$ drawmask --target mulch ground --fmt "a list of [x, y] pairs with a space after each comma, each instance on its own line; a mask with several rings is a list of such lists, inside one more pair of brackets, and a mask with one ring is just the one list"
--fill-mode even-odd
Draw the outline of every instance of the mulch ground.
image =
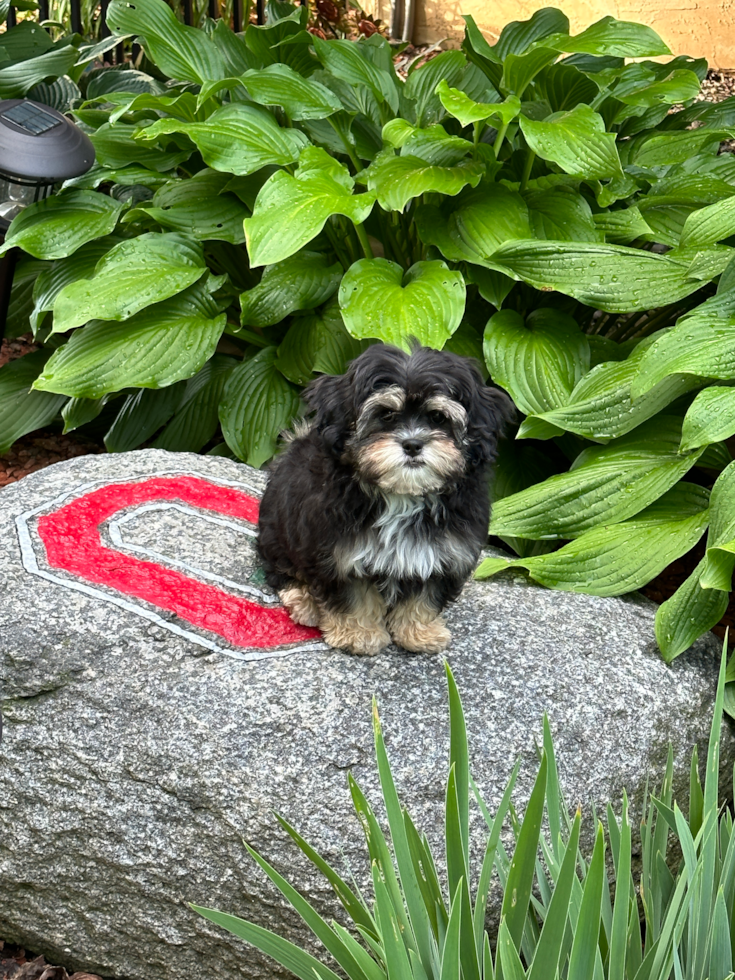
[[21, 947], [6, 943], [0, 940], [0, 980], [102, 980], [99, 976], [81, 972], [77, 972], [70, 975], [65, 968], [48, 965], [43, 956], [35, 956]]

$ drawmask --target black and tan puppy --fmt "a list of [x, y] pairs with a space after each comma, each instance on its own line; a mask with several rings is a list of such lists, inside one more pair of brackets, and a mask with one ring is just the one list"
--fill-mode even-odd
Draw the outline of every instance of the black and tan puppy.
[[306, 389], [305, 398], [315, 413], [308, 429], [294, 436], [285, 452], [276, 459], [260, 508], [259, 548], [269, 584], [277, 590], [295, 622], [320, 627], [328, 644], [356, 654], [375, 655], [393, 639], [407, 651], [437, 652], [446, 648], [451, 636], [439, 613], [457, 597], [474, 568], [487, 535], [489, 512], [488, 481], [500, 434], [514, 411], [506, 394], [485, 384], [474, 362], [451, 353], [418, 347], [412, 354], [377, 344], [362, 353], [342, 376], [321, 376]]

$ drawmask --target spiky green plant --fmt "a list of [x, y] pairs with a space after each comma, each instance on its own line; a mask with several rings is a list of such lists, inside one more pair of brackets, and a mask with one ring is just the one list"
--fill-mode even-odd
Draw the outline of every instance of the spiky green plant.
[[[598, 820], [591, 859], [580, 853], [581, 812], [570, 813], [563, 800], [548, 721], [544, 718], [542, 751], [536, 779], [522, 821], [516, 818], [510, 801], [520, 764], [516, 762], [495, 817], [491, 816], [470, 774], [467, 735], [460, 697], [449, 666], [450, 752], [444, 827], [446, 874], [440, 876], [426, 836], [419, 832], [397, 795], [375, 705], [373, 710], [376, 756], [393, 852], [368, 801], [352, 777], [348, 779], [355, 809], [366, 835], [374, 893], [372, 903], [354, 890], [281, 815], [277, 819], [304, 853], [327, 878], [353, 925], [352, 933], [336, 922], [329, 923], [262, 856], [246, 845], [256, 862], [305, 921], [349, 980], [726, 980], [732, 976], [735, 880], [735, 839], [731, 812], [718, 804], [720, 737], [725, 686], [724, 648], [708, 749], [704, 788], [699, 779], [697, 749], [693, 751], [687, 818], [672, 797], [673, 757], [671, 751], [659, 794], [646, 796], [641, 831], [642, 858], [640, 874], [632, 871], [632, 832], [627, 797], [623, 796], [620, 819], [607, 807], [607, 831]], [[303, 980], [339, 980], [333, 969], [274, 933], [229, 914], [193, 906], [200, 914], [266, 953]], [[488, 825], [481, 871], [473, 888], [470, 873], [469, 807], [473, 795]], [[502, 891], [501, 919], [495, 950], [485, 926], [488, 893], [495, 880]], [[509, 858], [500, 835], [508, 815], [516, 844]], [[616, 881], [611, 888], [605, 858], [606, 846], [611, 848]], [[545, 812], [549, 833], [541, 832]], [[673, 856], [683, 854], [677, 868]]]

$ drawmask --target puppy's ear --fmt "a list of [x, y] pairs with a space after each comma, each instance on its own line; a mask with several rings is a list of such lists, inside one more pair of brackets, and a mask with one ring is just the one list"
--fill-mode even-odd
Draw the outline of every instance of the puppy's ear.
[[493, 462], [497, 455], [497, 444], [499, 439], [506, 437], [517, 423], [517, 411], [510, 397], [501, 389], [484, 384], [480, 381], [475, 387], [469, 413], [467, 434], [470, 464], [476, 467]]
[[328, 449], [337, 455], [341, 454], [351, 426], [354, 421], [351, 392], [351, 385], [347, 375], [334, 376], [325, 374], [312, 381], [303, 392], [303, 396], [307, 403], [315, 412], [314, 428], [322, 437]]

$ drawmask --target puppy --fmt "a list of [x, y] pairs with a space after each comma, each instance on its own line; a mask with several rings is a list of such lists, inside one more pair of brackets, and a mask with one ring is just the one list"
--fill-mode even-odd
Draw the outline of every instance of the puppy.
[[361, 354], [342, 376], [321, 375], [303, 393], [315, 416], [307, 429], [294, 435], [284, 453], [276, 459], [261, 503], [258, 544], [268, 583], [276, 590], [296, 623], [320, 627], [328, 644], [354, 654], [375, 655], [392, 640], [408, 651], [438, 652], [446, 648], [451, 636], [439, 613], [456, 598], [475, 567], [488, 532], [489, 510], [488, 480], [499, 437], [514, 414], [511, 399], [498, 389], [485, 385], [475, 363], [458, 355], [418, 347], [410, 355], [390, 346], [374, 345]]

